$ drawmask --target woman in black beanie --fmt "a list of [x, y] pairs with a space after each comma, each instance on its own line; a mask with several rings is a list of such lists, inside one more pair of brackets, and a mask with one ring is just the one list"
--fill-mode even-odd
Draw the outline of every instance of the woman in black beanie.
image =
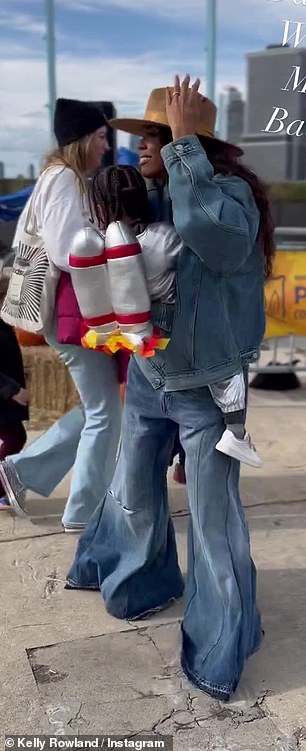
[[[83, 409], [68, 413], [40, 438], [19, 454], [9, 458], [0, 464], [0, 477], [10, 502], [18, 512], [24, 514], [25, 492], [29, 489], [47, 497], [70, 469], [71, 463], [76, 455], [70, 491], [62, 521], [65, 532], [77, 532], [83, 529], [107, 488], [113, 475], [121, 425], [121, 406], [115, 359], [100, 352], [84, 349], [81, 345], [81, 317], [72, 286], [69, 270], [69, 254], [73, 238], [78, 230], [95, 223], [96, 219], [90, 204], [87, 179], [100, 166], [104, 153], [108, 150], [106, 121], [102, 110], [93, 104], [69, 99], [57, 99], [53, 129], [59, 146], [46, 159], [40, 176], [34, 188], [34, 211], [39, 233], [42, 238], [51, 263], [61, 272], [58, 284], [54, 332], [47, 339], [67, 366], [79, 394]], [[28, 205], [26, 206], [18, 222], [14, 245], [18, 245], [19, 233], [23, 228]]]

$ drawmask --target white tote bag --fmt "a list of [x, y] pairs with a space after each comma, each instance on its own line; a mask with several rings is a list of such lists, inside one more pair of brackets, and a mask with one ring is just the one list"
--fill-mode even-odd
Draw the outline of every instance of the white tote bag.
[[[51, 263], [45, 250], [42, 237], [38, 234], [36, 217], [33, 209], [38, 183], [37, 183], [28, 204], [23, 231], [18, 232], [18, 241], [7, 293], [1, 309], [1, 318], [10, 325], [32, 333], [47, 333], [53, 323], [55, 304], [55, 297], [59, 274], [58, 270]], [[38, 180], [39, 184], [43, 178], [43, 173]]]

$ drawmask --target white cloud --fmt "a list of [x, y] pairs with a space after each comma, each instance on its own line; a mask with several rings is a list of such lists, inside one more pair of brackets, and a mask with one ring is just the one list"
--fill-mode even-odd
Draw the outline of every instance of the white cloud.
[[[227, 26], [228, 30], [242, 32], [240, 34], [258, 32], [266, 35], [267, 31], [275, 31], [277, 22], [285, 18], [301, 20], [306, 19], [306, 7], [293, 5], [293, 0], [280, 0], [276, 2], [272, 0], [216, 0], [217, 20]], [[193, 25], [206, 21], [206, 0], [162, 0], [147, 0], [57, 0], [57, 5], [65, 8], [82, 12], [104, 13], [110, 8], [149, 14], [187, 22]]]
[[[149, 53], [133, 59], [94, 57], [86, 60], [70, 56], [59, 56], [57, 63], [58, 95], [89, 100], [107, 100], [114, 101], [120, 113], [139, 113], [143, 110], [149, 90], [155, 86], [164, 85], [170, 80], [179, 63], [178, 58], [163, 57]], [[10, 150], [19, 154], [26, 151], [27, 158], [35, 153], [38, 160], [48, 143], [48, 113], [46, 107], [46, 68], [44, 60], [27, 59], [21, 60], [5, 60], [2, 65], [2, 77], [0, 85], [1, 108], [2, 112], [0, 130], [1, 159], [5, 158], [3, 152]]]
[[[22, 43], [14, 42], [10, 40], [4, 40], [2, 37], [1, 42], [1, 74], [2, 72], [2, 61], [12, 59], [16, 60], [23, 59], [27, 57], [33, 58], [34, 55], [41, 57], [41, 49], [34, 49], [28, 45], [24, 42]], [[3, 86], [3, 82], [0, 78], [0, 92], [1, 90], [1, 83]]]
[[30, 14], [18, 13], [10, 8], [10, 11], [0, 11], [0, 26], [10, 30], [10, 32], [19, 31], [27, 33], [37, 34], [41, 36], [45, 33], [45, 23], [38, 20]]
[[[58, 96], [94, 100], [107, 100], [114, 101], [118, 114], [123, 115], [131, 114], [140, 115], [144, 110], [147, 97], [152, 88], [166, 85], [172, 81], [173, 73], [181, 67], [179, 51], [172, 55], [151, 52], [131, 59], [98, 56], [87, 59], [66, 55], [59, 56], [57, 63]], [[28, 164], [33, 161], [38, 164], [49, 143], [49, 132], [47, 103], [46, 68], [44, 61], [25, 58], [21, 60], [5, 60], [2, 66], [3, 75], [0, 87], [1, 107], [2, 114], [0, 129], [0, 160], [19, 166], [17, 171], [25, 170]], [[240, 60], [238, 65], [226, 66], [226, 76], [220, 80], [220, 87], [229, 81], [241, 88], [243, 81], [243, 73]], [[189, 60], [189, 72], [196, 77], [199, 67], [198, 60]], [[126, 145], [128, 137], [120, 134], [119, 142]], [[31, 84], [29, 97], [29, 80]], [[14, 171], [12, 165], [10, 171]]]
[[195, 16], [203, 15], [203, 7], [205, 9], [205, 3], [201, 0], [191, 0], [187, 5], [183, 2], [177, 2], [177, 0], [166, 0], [163, 2], [159, 0], [152, 5], [151, 0], [104, 0], [103, 4], [100, 0], [58, 0], [59, 4], [69, 9], [87, 12], [104, 13], [106, 9], [113, 8], [120, 8], [129, 11], [134, 11], [144, 13], [152, 13], [163, 16], [184, 17], [189, 19]]
[[[226, 26], [228, 30], [236, 30], [242, 35], [246, 32], [260, 34], [275, 30], [278, 22], [285, 18], [296, 20], [306, 21], [306, 7], [293, 4], [293, 0], [232, 0], [215, 0], [216, 4], [217, 20]], [[206, 0], [154, 0], [153, 5], [151, 0], [55, 0], [55, 16], [59, 9], [63, 9], [96, 14], [105, 14], [110, 9], [118, 9], [152, 15], [163, 18], [183, 21], [195, 25], [206, 21]], [[20, 28], [24, 21], [24, 28], [39, 33], [44, 29], [44, 23], [39, 21], [29, 14], [17, 12], [15, 7], [24, 9], [25, 0], [1, 0], [0, 24], [5, 25], [11, 24], [11, 28]], [[41, 13], [42, 0], [31, 0], [31, 6], [39, 5]]]

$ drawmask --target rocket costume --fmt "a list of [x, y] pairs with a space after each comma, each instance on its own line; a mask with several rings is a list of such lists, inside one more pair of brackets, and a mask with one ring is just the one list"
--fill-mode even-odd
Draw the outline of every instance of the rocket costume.
[[[178, 256], [184, 245], [171, 225], [164, 222], [150, 224], [138, 234], [129, 226], [122, 222], [112, 222], [104, 233], [93, 227], [86, 227], [76, 233], [71, 250], [69, 261], [72, 283], [88, 335], [83, 338], [84, 345], [91, 347], [108, 347], [116, 342], [118, 347], [129, 348], [133, 351], [141, 346], [145, 340], [152, 340], [153, 329], [151, 322], [151, 299], [175, 303], [175, 269]], [[158, 342], [155, 336], [155, 346], [165, 347], [166, 340], [160, 338]]]

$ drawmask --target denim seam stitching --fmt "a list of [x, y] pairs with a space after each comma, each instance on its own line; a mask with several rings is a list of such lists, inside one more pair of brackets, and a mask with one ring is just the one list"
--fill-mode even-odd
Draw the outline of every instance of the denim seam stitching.
[[[206, 656], [206, 660], [209, 657], [212, 652], [217, 646], [220, 640], [222, 631], [224, 626], [224, 605], [222, 605], [222, 624], [220, 628], [219, 633], [214, 645], [212, 645], [210, 650], [209, 651]], [[198, 492], [197, 497], [199, 500], [199, 494]], [[198, 511], [198, 507], [197, 505], [197, 509]]]
[[[200, 453], [204, 439], [205, 432], [203, 429], [203, 432], [199, 448], [197, 460], [197, 486], [196, 509], [196, 515], [199, 526], [201, 526], [199, 522], [200, 522], [199, 517], [199, 471]], [[222, 608], [223, 617], [222, 620], [222, 626], [220, 629], [219, 634], [217, 639], [210, 649], [206, 655], [205, 660], [210, 656], [211, 652], [215, 649], [219, 642], [224, 623], [224, 608]], [[209, 569], [210, 568], [205, 550], [201, 543], [202, 554], [203, 552], [204, 556]], [[195, 596], [196, 592], [195, 592], [192, 599], [189, 604], [190, 608], [191, 603]]]
[[[233, 562], [233, 556], [231, 546], [229, 541], [228, 528], [229, 501], [229, 479], [233, 464], [232, 458], [229, 463], [226, 479], [226, 485], [228, 501], [227, 508], [226, 518], [225, 529], [226, 538], [231, 560], [233, 574], [235, 579], [240, 601], [241, 613], [242, 615], [242, 598]], [[238, 645], [237, 643], [236, 652], [236, 666], [238, 663]], [[241, 639], [241, 629], [240, 627], [239, 640], [239, 644]]]
[[241, 228], [237, 227], [234, 228], [229, 225], [223, 223], [219, 221], [215, 214], [203, 203], [198, 190], [192, 169], [186, 162], [182, 157], [181, 161], [185, 167], [190, 176], [190, 180], [194, 191], [195, 196], [200, 206], [215, 226], [220, 226], [225, 233], [232, 235], [238, 235], [247, 238], [247, 232]]
[[[195, 588], [195, 589], [190, 600], [188, 604], [188, 607], [185, 607], [183, 622], [186, 618], [187, 614], [190, 609], [192, 603], [197, 593], [198, 589], [195, 577], [194, 576]], [[189, 493], [187, 493], [188, 504], [191, 517], [191, 524], [192, 522], [192, 514], [191, 510], [189, 497]], [[197, 466], [198, 468], [199, 458], [199, 454], [198, 456], [198, 461]], [[194, 544], [192, 541], [193, 547], [194, 549]], [[186, 453], [187, 455], [187, 450]], [[198, 472], [197, 475], [198, 477]]]
[[187, 670], [190, 676], [192, 675], [200, 685], [204, 686], [204, 687], [212, 689], [213, 691], [217, 691], [228, 695], [232, 692], [234, 684], [217, 684], [209, 681], [200, 677], [196, 671], [190, 669], [184, 654], [184, 661], [186, 665]]

